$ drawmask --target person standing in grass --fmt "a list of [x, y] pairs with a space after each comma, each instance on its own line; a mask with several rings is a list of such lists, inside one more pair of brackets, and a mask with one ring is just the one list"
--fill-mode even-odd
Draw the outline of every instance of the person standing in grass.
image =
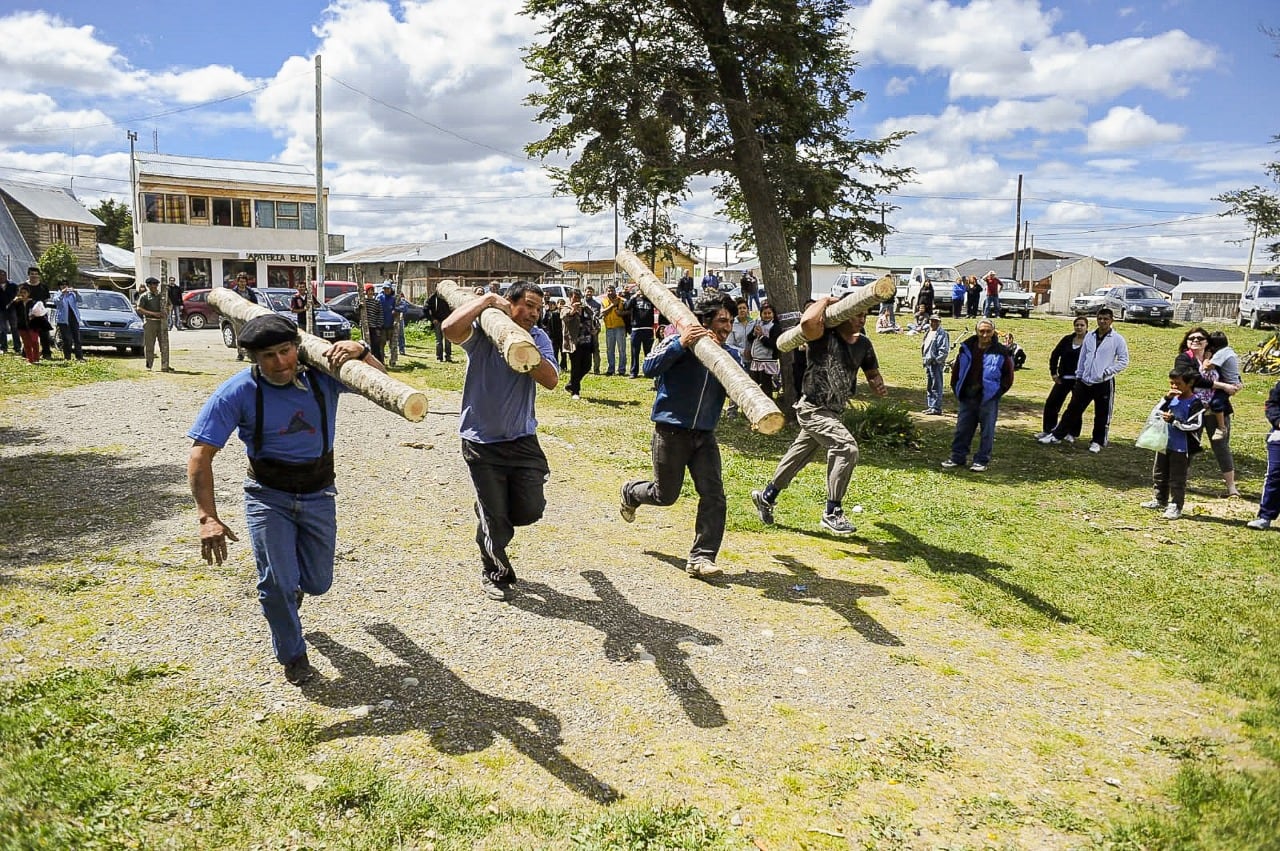
[[[1053, 384], [1044, 405], [1042, 416], [1042, 431], [1033, 436], [1038, 440], [1047, 436], [1055, 430], [1059, 423], [1059, 416], [1063, 404], [1070, 396], [1076, 380], [1076, 374], [1081, 352], [1090, 323], [1084, 316], [1073, 319], [1073, 333], [1063, 336], [1050, 354], [1049, 367]], [[1064, 440], [1071, 443], [1079, 436], [1078, 426], [1074, 431], [1064, 434]]]
[[1141, 507], [1163, 511], [1164, 520], [1180, 519], [1183, 509], [1190, 458], [1201, 450], [1199, 432], [1203, 425], [1204, 404], [1195, 396], [1194, 390], [1198, 377], [1198, 372], [1175, 370], [1169, 373], [1170, 388], [1161, 406], [1164, 420], [1168, 425], [1168, 442], [1165, 449], [1157, 453], [1153, 467], [1153, 498], [1143, 503]]
[[929, 315], [928, 327], [921, 345], [923, 367], [926, 373], [926, 407], [923, 413], [931, 415], [940, 415], [944, 412], [942, 408], [943, 390], [943, 369], [950, 351], [950, 341], [948, 332], [942, 327], [940, 315], [936, 312]]
[[1000, 398], [1013, 386], [1014, 368], [1012, 354], [997, 340], [994, 322], [987, 317], [978, 321], [975, 334], [962, 342], [951, 375], [951, 387], [958, 403], [957, 421], [949, 458], [940, 463], [945, 469], [964, 466], [976, 430], [980, 432], [979, 448], [969, 469], [975, 472], [986, 472], [993, 454], [995, 429], [998, 417]]
[[838, 298], [827, 296], [809, 303], [802, 314], [800, 325], [808, 349], [805, 369], [800, 386], [801, 396], [794, 407], [801, 430], [781, 459], [772, 478], [763, 490], [753, 490], [751, 496], [759, 517], [765, 525], [772, 525], [777, 496], [809, 462], [824, 456], [827, 464], [827, 485], [826, 502], [819, 522], [822, 527], [837, 535], [850, 535], [856, 530], [843, 512], [842, 503], [859, 457], [858, 443], [841, 420], [841, 415], [856, 392], [858, 371], [862, 370], [876, 396], [885, 397], [887, 393], [873, 345], [864, 332], [866, 313], [858, 313], [832, 329], [825, 326], [824, 313]]
[[1091, 334], [1087, 334], [1081, 348], [1076, 381], [1066, 410], [1056, 428], [1038, 440], [1043, 444], [1058, 444], [1069, 434], [1078, 433], [1082, 427], [1084, 410], [1092, 403], [1094, 407], [1094, 420], [1089, 452], [1097, 454], [1107, 444], [1111, 417], [1114, 405], [1115, 377], [1129, 366], [1129, 354], [1125, 338], [1113, 330], [1114, 314], [1110, 308], [1102, 308], [1097, 313], [1097, 329]]
[[739, 363], [737, 350], [726, 345], [732, 321], [725, 298], [704, 293], [695, 304], [693, 312], [698, 322], [679, 327], [679, 333], [662, 339], [643, 362], [644, 376], [656, 379], [657, 393], [650, 417], [655, 425], [651, 444], [653, 479], [628, 481], [621, 488], [619, 513], [624, 521], [632, 522], [639, 505], [670, 506], [678, 500], [687, 468], [699, 497], [694, 538], [685, 569], [689, 576], [702, 579], [721, 575], [722, 569], [715, 563], [724, 535], [727, 506], [722, 480], [721, 457], [715, 432], [727, 394], [723, 386], [693, 352], [695, 342], [706, 339], [724, 348]]
[[1248, 528], [1256, 530], [1267, 530], [1280, 514], [1280, 380], [1273, 387], [1265, 404], [1265, 415], [1271, 429], [1267, 439], [1267, 467], [1257, 517], [1246, 524]]

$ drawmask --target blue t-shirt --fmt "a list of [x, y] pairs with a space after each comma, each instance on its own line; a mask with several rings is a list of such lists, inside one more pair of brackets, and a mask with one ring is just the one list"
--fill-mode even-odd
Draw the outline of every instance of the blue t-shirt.
[[[1170, 425], [1168, 431], [1168, 439], [1166, 451], [1186, 454], [1189, 450], [1188, 433]], [[1190, 416], [1192, 405], [1198, 400], [1194, 397], [1187, 399], [1176, 397], [1169, 401], [1167, 409], [1172, 412], [1176, 421], [1185, 421]]]
[[[464, 384], [459, 433], [463, 439], [477, 443], [494, 443], [510, 441], [536, 433], [535, 403], [537, 384], [530, 374], [520, 374], [511, 369], [493, 343], [476, 322], [469, 339], [461, 345], [468, 355]], [[544, 361], [556, 366], [555, 354], [549, 336], [536, 325], [529, 331]]]
[[[282, 387], [274, 386], [264, 379], [260, 381], [263, 394], [263, 447], [260, 456], [253, 452], [256, 394], [252, 368], [238, 372], [217, 388], [203, 406], [187, 436], [195, 441], [223, 448], [233, 431], [237, 431], [249, 457], [263, 457], [293, 463], [312, 461], [323, 455], [325, 442], [320, 432], [321, 418], [314, 394], [309, 384], [305, 390], [293, 384]], [[334, 442], [338, 395], [346, 389], [340, 382], [317, 370], [307, 370], [300, 381], [316, 381], [326, 403], [330, 448]]]

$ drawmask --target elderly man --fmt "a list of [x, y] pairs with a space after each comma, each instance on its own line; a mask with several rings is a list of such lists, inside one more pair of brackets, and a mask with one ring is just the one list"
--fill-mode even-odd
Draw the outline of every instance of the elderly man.
[[160, 290], [160, 281], [154, 277], [147, 277], [146, 282], [146, 290], [138, 299], [135, 310], [144, 321], [144, 345], [146, 369], [151, 370], [154, 360], [157, 341], [159, 342], [161, 361], [161, 370], [165, 372], [174, 371], [170, 365], [168, 329], [166, 324], [168, 313], [165, 295]]
[[926, 407], [923, 413], [931, 415], [940, 415], [944, 412], [942, 408], [943, 388], [943, 371], [950, 349], [949, 333], [942, 327], [940, 313], [934, 312], [928, 316], [928, 329], [925, 333], [921, 348], [923, 365], [926, 375]]
[[[207, 563], [222, 564], [227, 555], [227, 542], [239, 539], [219, 517], [215, 496], [213, 458], [235, 432], [246, 446], [250, 471], [244, 483], [245, 518], [258, 571], [258, 598], [271, 633], [274, 653], [288, 682], [300, 686], [316, 673], [309, 663], [298, 613], [304, 594], [323, 595], [332, 584], [336, 538], [335, 466], [333, 454], [338, 398], [346, 386], [328, 375], [299, 365], [299, 331], [289, 318], [274, 314], [250, 318], [240, 329], [239, 340], [253, 364], [224, 381], [207, 400], [187, 435], [194, 441], [187, 463], [188, 482], [198, 510], [201, 553]], [[341, 340], [324, 353], [334, 370], [353, 359], [381, 369], [365, 343]]]
[[841, 414], [856, 391], [858, 370], [864, 373], [874, 393], [883, 398], [887, 393], [873, 345], [864, 332], [866, 314], [860, 312], [832, 329], [825, 326], [824, 315], [826, 308], [840, 300], [830, 295], [810, 303], [802, 314], [800, 326], [809, 349], [801, 386], [802, 395], [794, 407], [801, 430], [780, 461], [772, 479], [764, 489], [752, 491], [752, 499], [762, 523], [772, 525], [777, 496], [810, 461], [823, 456], [827, 463], [827, 498], [819, 525], [837, 535], [851, 535], [856, 529], [843, 513], [842, 503], [859, 457], [858, 444], [841, 420]]
[[944, 469], [964, 466], [976, 430], [981, 429], [979, 446], [970, 470], [976, 472], [987, 471], [994, 450], [994, 432], [998, 416], [999, 400], [1012, 386], [1014, 379], [1014, 365], [1010, 351], [997, 340], [994, 321], [983, 317], [976, 325], [976, 333], [962, 342], [951, 375], [951, 386], [958, 403], [958, 414], [950, 456], [940, 464]]

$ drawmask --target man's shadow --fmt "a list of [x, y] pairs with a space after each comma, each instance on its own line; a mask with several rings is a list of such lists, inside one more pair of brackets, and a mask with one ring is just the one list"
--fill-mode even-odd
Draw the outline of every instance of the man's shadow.
[[642, 612], [626, 599], [600, 571], [588, 570], [581, 573], [597, 596], [595, 600], [570, 596], [540, 583], [521, 580], [518, 593], [509, 601], [512, 605], [539, 616], [576, 621], [604, 633], [604, 656], [611, 661], [627, 661], [635, 658], [635, 646], [639, 645], [652, 657], [657, 670], [693, 724], [701, 728], [719, 727], [728, 723], [721, 706], [699, 681], [687, 664], [688, 653], [679, 644], [690, 641], [703, 646], [721, 644], [719, 637], [682, 624]]
[[329, 707], [350, 708], [371, 703], [385, 695], [404, 693], [403, 678], [413, 676], [420, 681], [413, 694], [422, 695], [389, 709], [376, 727], [366, 719], [352, 719], [321, 729], [318, 740], [327, 741], [354, 735], [393, 735], [417, 729], [428, 729], [432, 746], [442, 753], [458, 755], [485, 750], [500, 735], [571, 789], [594, 800], [612, 802], [622, 797], [616, 790], [559, 752], [561, 723], [553, 713], [529, 702], [502, 698], [473, 689], [438, 660], [420, 648], [398, 628], [388, 623], [375, 623], [365, 629], [404, 663], [378, 666], [368, 655], [339, 644], [322, 631], [307, 634], [308, 643], [325, 656], [339, 673], [336, 679], [314, 679], [303, 687], [305, 696]]
[[889, 592], [881, 586], [856, 583], [824, 577], [790, 555], [774, 555], [774, 560], [790, 570], [792, 576], [769, 571], [749, 571], [724, 575], [720, 580], [725, 584], [760, 589], [766, 599], [809, 606], [823, 606], [847, 620], [852, 627], [871, 643], [884, 646], [903, 646], [903, 641], [857, 606], [858, 598], [886, 596]]
[[895, 536], [896, 541], [883, 543], [868, 542], [868, 551], [877, 556], [895, 562], [905, 562], [914, 557], [922, 558], [932, 572], [969, 575], [997, 589], [1053, 621], [1073, 624], [1073, 618], [1052, 604], [1027, 589], [1000, 577], [998, 573], [1010, 568], [979, 555], [963, 551], [945, 549], [928, 543], [922, 539], [891, 523], [879, 522], [878, 527]]

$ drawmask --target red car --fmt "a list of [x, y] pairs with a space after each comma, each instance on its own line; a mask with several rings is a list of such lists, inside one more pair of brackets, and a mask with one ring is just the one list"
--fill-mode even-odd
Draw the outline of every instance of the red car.
[[181, 308], [181, 320], [186, 327], [196, 330], [218, 324], [219, 314], [206, 300], [211, 289], [205, 288], [188, 291], [184, 293]]

